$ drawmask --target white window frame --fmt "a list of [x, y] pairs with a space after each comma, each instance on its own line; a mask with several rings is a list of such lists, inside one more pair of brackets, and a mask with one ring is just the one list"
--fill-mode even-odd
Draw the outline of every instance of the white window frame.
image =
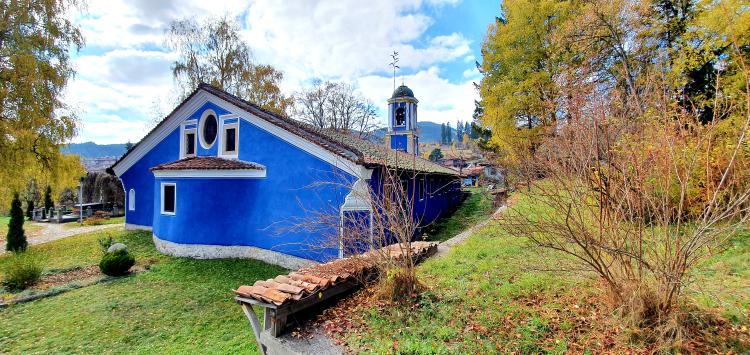
[[128, 196], [128, 210], [131, 211], [135, 211], [135, 191], [132, 187], [129, 191]]
[[[235, 115], [228, 115], [222, 117], [220, 121], [220, 127], [218, 140], [220, 144], [218, 154], [219, 157], [228, 158], [238, 158], [240, 143], [240, 120], [239, 116]], [[227, 129], [232, 129], [233, 127], [235, 130], [235, 150], [232, 152], [227, 152], [225, 149], [225, 134]], [[225, 121], [230, 119], [235, 119], [238, 121], [230, 123], [226, 123]]]
[[418, 197], [420, 201], [425, 200], [426, 196], [426, 182], [424, 177], [420, 178], [418, 178], [417, 183], [417, 185], [419, 189], [417, 192]]
[[[221, 130], [221, 121], [218, 115], [211, 109], [206, 109], [202, 114], [197, 126], [199, 139], [201, 146], [205, 149], [209, 149], [213, 147], [219, 139], [218, 135], [220, 134]], [[203, 133], [203, 127], [206, 120], [210, 115], [213, 115], [217, 122], [217, 136], [211, 144], [206, 144]]]
[[[198, 154], [198, 128], [194, 127], [186, 128], [187, 125], [194, 125], [198, 121], [192, 120], [184, 122], [180, 128], [180, 159], [197, 156]], [[195, 150], [192, 154], [187, 154], [187, 137], [188, 133], [193, 133], [193, 146]]]
[[[162, 215], [172, 215], [172, 216], [176, 214], [177, 196], [177, 192], [176, 183], [172, 182], [162, 182], [160, 186], [160, 204], [161, 206], [160, 211]], [[171, 212], [165, 211], [164, 207], [165, 203], [165, 198], [164, 200], [165, 192], [164, 194], [165, 188], [165, 186], [173, 186], [174, 188], [174, 210]]]

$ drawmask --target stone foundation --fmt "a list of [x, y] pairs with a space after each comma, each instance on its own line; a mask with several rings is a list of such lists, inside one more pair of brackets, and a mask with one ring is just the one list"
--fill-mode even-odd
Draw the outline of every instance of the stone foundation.
[[151, 226], [147, 226], [134, 224], [125, 223], [123, 227], [127, 230], [144, 230], [151, 231], [152, 229], [152, 227]]
[[247, 259], [256, 259], [267, 263], [277, 265], [292, 270], [296, 270], [300, 268], [317, 264], [313, 261], [277, 252], [250, 246], [229, 246], [213, 245], [191, 244], [180, 244], [160, 239], [155, 235], [153, 235], [153, 240], [157, 250], [165, 254], [174, 256], [201, 259], [238, 258]]

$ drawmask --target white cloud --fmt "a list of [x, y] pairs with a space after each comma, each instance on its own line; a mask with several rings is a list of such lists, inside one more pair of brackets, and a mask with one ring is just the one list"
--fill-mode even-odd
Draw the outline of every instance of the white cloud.
[[174, 0], [92, 1], [87, 13], [76, 17], [86, 39], [87, 50], [73, 61], [78, 73], [66, 91], [66, 103], [77, 109], [83, 124], [76, 141], [93, 140], [100, 143], [138, 141], [147, 132], [146, 127], [158, 111], [169, 112], [173, 107], [165, 99], [173, 98], [170, 66], [176, 56], [164, 47], [164, 31], [173, 19], [190, 17], [198, 20], [225, 15], [234, 16], [241, 21], [243, 37], [247, 40], [259, 62], [271, 64], [286, 74], [281, 89], [288, 93], [295, 91], [314, 78], [341, 80], [356, 83], [362, 92], [383, 110], [392, 89], [392, 79], [387, 76], [391, 52], [397, 49], [407, 84], [415, 90], [420, 101], [420, 120], [443, 122], [468, 119], [473, 111], [473, 101], [476, 95], [470, 81], [476, 77], [475, 68], [463, 72], [464, 83], [455, 84], [441, 77], [438, 67], [444, 63], [474, 60], [470, 50], [470, 40], [460, 33], [437, 33], [428, 35], [428, 30], [435, 22], [424, 9], [430, 6], [452, 6], [461, 0], [344, 0], [338, 1], [216, 0], [209, 2], [198, 0], [180, 1]]
[[[389, 56], [394, 49], [400, 53], [400, 66], [405, 69], [420, 69], [437, 63], [448, 62], [465, 55], [469, 52], [469, 41], [457, 32], [423, 39], [433, 20], [418, 10], [426, 3], [420, 0], [344, 1], [317, 1], [291, 2], [271, 0], [256, 0], [251, 3], [248, 14], [245, 34], [260, 60], [271, 63], [283, 70], [290, 80], [299, 82], [310, 77], [335, 78], [350, 80], [360, 76], [388, 70]], [[455, 1], [433, 1], [429, 4], [455, 3]]]
[[[115, 50], [99, 55], [87, 55], [76, 58], [74, 62], [78, 75], [71, 83], [66, 92], [66, 103], [79, 109], [78, 116], [82, 118], [83, 128], [75, 141], [94, 140], [101, 143], [114, 143], [129, 140], [136, 142], [145, 134], [144, 127], [154, 114], [152, 106], [154, 101], [161, 99], [170, 93], [172, 85], [170, 66], [173, 59], [172, 54], [155, 51], [127, 50]], [[108, 122], [110, 125], [102, 125], [101, 122]]]
[[146, 45], [154, 45], [161, 46], [163, 42], [163, 33], [171, 21], [182, 18], [201, 18], [221, 16], [228, 14], [240, 14], [247, 8], [247, 2], [242, 0], [207, 1], [195, 0], [189, 1], [167, 0], [109, 0], [105, 1], [93, 1], [89, 4], [85, 13], [79, 15], [76, 21], [81, 27], [87, 46], [103, 48], [136, 48]]
[[[411, 88], [419, 101], [418, 120], [454, 124], [458, 120], [465, 121], [470, 120], [474, 110], [474, 100], [478, 99], [478, 95], [471, 81], [454, 84], [445, 79], [440, 77], [440, 70], [436, 67], [430, 68], [404, 77], [404, 83]], [[378, 105], [383, 111], [386, 107], [386, 102], [393, 90], [393, 83], [392, 78], [372, 75], [362, 77], [357, 80], [359, 91]], [[399, 80], [396, 85], [401, 85]]]

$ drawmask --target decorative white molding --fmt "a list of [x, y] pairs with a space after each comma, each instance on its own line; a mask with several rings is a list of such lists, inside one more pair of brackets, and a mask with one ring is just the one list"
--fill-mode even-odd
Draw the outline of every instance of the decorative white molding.
[[165, 254], [180, 257], [187, 257], [199, 259], [235, 258], [250, 259], [256, 259], [267, 263], [277, 265], [292, 270], [296, 270], [318, 264], [313, 261], [269, 250], [251, 246], [230, 246], [195, 244], [182, 244], [164, 240], [159, 238], [153, 233], [153, 240], [157, 250]]
[[364, 167], [327, 150], [319, 145], [312, 142], [256, 116], [233, 104], [204, 90], [200, 90], [178, 110], [166, 118], [164, 123], [135, 146], [134, 150], [112, 168], [119, 177], [136, 163], [168, 135], [180, 126], [182, 118], [189, 116], [209, 101], [230, 112], [238, 112], [243, 113], [239, 117], [308, 153], [348, 173], [361, 178], [360, 174]]
[[[239, 115], [233, 114], [228, 115], [224, 115], [220, 117], [219, 134], [218, 138], [219, 142], [218, 156], [222, 158], [231, 159], [238, 159], [240, 146], [240, 119]], [[225, 150], [225, 131], [231, 128], [235, 128], [235, 151], [227, 153]], [[236, 119], [236, 122], [226, 123], [227, 120], [233, 120]]]
[[150, 226], [134, 224], [126, 223], [125, 222], [124, 227], [127, 230], [144, 230], [151, 231], [152, 229], [152, 227]]
[[[211, 109], [206, 109], [201, 115], [200, 121], [199, 119], [198, 124], [198, 131], [199, 139], [201, 146], [205, 149], [210, 149], [215, 144], [218, 139], [219, 129], [220, 128], [219, 123], [219, 116]], [[216, 121], [217, 127], [217, 135], [211, 143], [212, 144], [208, 144], [205, 140], [203, 127], [208, 116], [213, 116]]]
[[[197, 127], [188, 128], [188, 123], [183, 123], [180, 127], [180, 159], [188, 157], [195, 157], [197, 152], [197, 147], [198, 141], [197, 134], [198, 136]], [[193, 139], [193, 143], [194, 151], [192, 155], [188, 155], [186, 151], [187, 148], [186, 143], [186, 137], [189, 132], [194, 134]], [[194, 119], [190, 121], [195, 121]]]
[[193, 98], [187, 102], [179, 109], [168, 116], [162, 124], [144, 138], [134, 147], [132, 151], [113, 167], [115, 173], [119, 178], [131, 167], [136, 163], [159, 143], [181, 125], [183, 117], [187, 117], [208, 102], [209, 97], [213, 96], [202, 90], [195, 94]]
[[153, 172], [156, 178], [234, 178], [266, 178], [266, 169], [264, 168], [261, 170], [224, 170], [220, 169], [210, 170], [190, 169], [186, 170], [158, 170]]
[[[160, 214], [165, 215], [172, 216], [176, 214], [177, 196], [177, 192], [176, 183], [161, 182], [160, 187]], [[165, 211], [164, 200], [164, 191], [166, 186], [174, 186], [174, 202], [173, 211]]]
[[309, 141], [272, 123], [254, 115], [243, 109], [221, 98], [206, 92], [206, 95], [210, 96], [213, 103], [230, 112], [239, 112], [243, 113], [239, 117], [252, 124], [316, 157], [348, 173], [358, 177], [362, 167], [355, 163], [327, 150], [319, 145]]
[[370, 211], [372, 207], [372, 203], [370, 195], [370, 191], [368, 181], [363, 179], [358, 179], [353, 185], [349, 193], [345, 198], [344, 202], [341, 207], [341, 211]]
[[129, 191], [128, 196], [128, 210], [131, 211], [135, 211], [135, 191], [132, 187]]

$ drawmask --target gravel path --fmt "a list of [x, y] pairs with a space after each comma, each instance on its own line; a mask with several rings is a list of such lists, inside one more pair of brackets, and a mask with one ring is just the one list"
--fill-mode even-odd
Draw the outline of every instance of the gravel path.
[[[95, 231], [119, 227], [121, 227], [121, 224], [115, 224], [92, 226], [87, 226], [71, 228], [67, 227], [63, 224], [49, 223], [33, 223], [36, 225], [42, 226], [43, 230], [36, 236], [27, 239], [29, 245], [37, 245], [61, 239], [80, 234]], [[0, 241], [0, 254], [5, 253], [5, 240]]]
[[504, 205], [496, 210], [491, 217], [481, 222], [476, 224], [453, 237], [439, 244], [437, 252], [435, 255], [437, 257], [441, 257], [446, 255], [450, 249], [456, 245], [461, 243], [470, 236], [493, 220], [498, 218], [505, 210], [508, 206]]

